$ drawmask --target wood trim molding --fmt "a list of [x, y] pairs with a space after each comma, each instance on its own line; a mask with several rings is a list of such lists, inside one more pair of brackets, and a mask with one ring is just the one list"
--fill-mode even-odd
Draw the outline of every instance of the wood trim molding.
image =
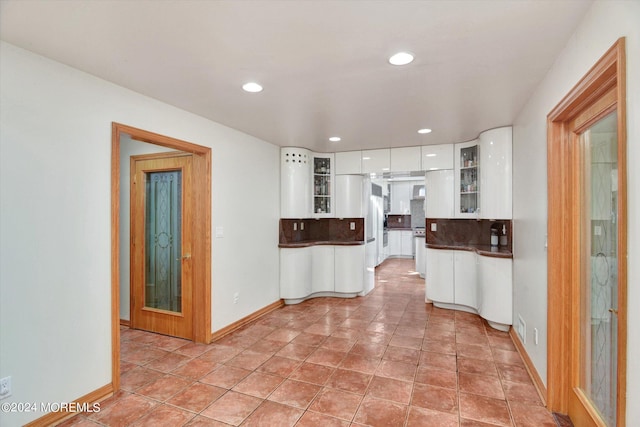
[[509, 334], [516, 349], [522, 358], [526, 369], [533, 383], [544, 406], [546, 406], [547, 400], [547, 390], [542, 379], [536, 369], [533, 363], [516, 333], [514, 328], [510, 327]]
[[217, 331], [211, 333], [210, 343], [216, 341], [248, 324], [273, 311], [283, 306], [284, 306], [284, 300], [280, 299], [247, 316]]
[[[548, 205], [548, 328], [548, 352], [547, 403], [550, 410], [561, 413], [572, 413], [586, 401], [572, 385], [578, 383], [580, 359], [580, 276], [586, 274], [581, 266], [587, 261], [576, 262], [581, 256], [582, 208], [586, 195], [582, 194], [581, 159], [578, 134], [612, 111], [617, 111], [618, 141], [618, 246], [617, 250], [618, 266], [618, 367], [617, 426], [624, 426], [626, 415], [627, 313], [627, 216], [626, 83], [625, 38], [620, 38], [552, 110], [547, 117]], [[594, 421], [589, 407], [578, 416], [582, 426], [600, 422]]]
[[120, 319], [119, 324], [121, 326], [126, 327], [130, 327], [130, 320]]
[[121, 128], [117, 123], [112, 123], [111, 160], [111, 316], [112, 320], [111, 324], [112, 348], [111, 360], [112, 364], [112, 383], [114, 392], [119, 390], [120, 382], [120, 333], [119, 329], [120, 303], [119, 289], [120, 285], [120, 216], [119, 212], [120, 206], [120, 148]]
[[[110, 397], [114, 395], [114, 389], [112, 384], [108, 384], [73, 401], [73, 404], [77, 404], [84, 407], [85, 406], [91, 407], [92, 405]], [[51, 412], [25, 425], [25, 427], [45, 427], [58, 424], [66, 419], [71, 418], [79, 414], [81, 412], [56, 411], [58, 412]]]

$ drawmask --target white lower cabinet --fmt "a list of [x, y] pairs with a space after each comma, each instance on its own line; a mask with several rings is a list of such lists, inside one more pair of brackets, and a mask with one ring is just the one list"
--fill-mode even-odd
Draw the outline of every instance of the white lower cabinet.
[[[368, 273], [365, 255], [365, 245], [318, 245], [301, 248], [280, 248], [280, 297], [288, 304], [296, 304], [315, 294], [349, 297], [353, 297], [365, 290], [365, 279], [372, 279], [372, 275]], [[367, 292], [373, 287], [373, 283], [367, 283]], [[371, 271], [375, 268], [371, 265]]]
[[480, 288], [483, 292], [479, 295], [478, 308], [478, 313], [492, 324], [492, 322], [507, 325], [512, 324], [512, 260], [509, 259], [479, 256], [479, 276]]
[[344, 293], [357, 293], [363, 291], [365, 275], [365, 245], [360, 245], [356, 246], [335, 246], [335, 292]]
[[471, 251], [427, 248], [426, 253], [426, 298], [431, 301], [437, 306], [476, 312], [488, 321], [491, 326], [499, 330], [507, 331], [512, 323], [512, 259], [484, 256]]
[[388, 240], [389, 256], [399, 256], [401, 253], [401, 230], [388, 230]]
[[425, 281], [427, 298], [436, 302], [454, 304], [454, 250], [445, 250], [426, 248], [426, 277]]
[[426, 254], [425, 241], [425, 237], [414, 237], [415, 245], [415, 258], [416, 270], [419, 274], [421, 278], [425, 278]]
[[389, 256], [413, 257], [413, 232], [409, 230], [396, 230], [388, 229], [388, 238]]
[[454, 253], [454, 303], [473, 308], [477, 308], [477, 292], [478, 286], [477, 275], [476, 254], [473, 252], [456, 250]]
[[335, 255], [334, 246], [320, 245], [311, 247], [311, 293], [324, 292], [333, 292], [335, 288], [334, 268], [335, 262]]
[[280, 288], [281, 298], [286, 299], [296, 299], [303, 298], [312, 293], [311, 270], [311, 255], [313, 247], [308, 247], [304, 248], [280, 248]]

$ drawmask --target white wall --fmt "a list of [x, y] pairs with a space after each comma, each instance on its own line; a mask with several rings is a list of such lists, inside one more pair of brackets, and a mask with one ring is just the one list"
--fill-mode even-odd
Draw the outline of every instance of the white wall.
[[[628, 338], [627, 425], [637, 425], [640, 421], [640, 406], [633, 403], [640, 401], [640, 365], [633, 363], [635, 354], [640, 354], [640, 337], [635, 326], [640, 324], [640, 311], [635, 309], [640, 303], [640, 265], [633, 261], [640, 259], [640, 225], [635, 219], [640, 218], [640, 171], [632, 165], [640, 158], [640, 10], [640, 1], [595, 1], [559, 57], [514, 122], [514, 165], [513, 169], [514, 207], [514, 322], [520, 314], [527, 323], [527, 340], [525, 347], [541, 377], [546, 381], [547, 303], [547, 255], [545, 245], [547, 224], [546, 135], [546, 116], [551, 110], [619, 37], [626, 36], [627, 77], [628, 197], [628, 317], [629, 333]], [[540, 331], [540, 344], [535, 346], [532, 339], [534, 326]]]
[[[118, 122], [212, 148], [212, 227], [224, 226], [225, 238], [212, 240], [212, 330], [217, 330], [279, 299], [278, 242], [279, 195], [279, 148], [273, 145], [2, 42], [0, 49], [0, 305], [0, 376], [12, 376], [13, 396], [2, 402], [68, 402], [111, 382], [110, 277], [110, 219], [111, 121]], [[43, 415], [39, 413], [0, 413], [0, 426], [21, 425]], [[232, 304], [234, 292], [240, 292], [239, 304]]]

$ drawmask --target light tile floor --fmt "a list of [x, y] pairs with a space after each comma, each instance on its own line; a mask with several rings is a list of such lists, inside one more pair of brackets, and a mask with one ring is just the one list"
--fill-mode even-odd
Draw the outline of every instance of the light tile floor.
[[424, 303], [424, 282], [413, 270], [413, 260], [389, 259], [376, 269], [376, 288], [368, 296], [352, 299], [318, 298], [274, 311], [251, 324], [209, 345], [191, 343], [184, 340], [126, 328], [121, 328], [121, 390], [113, 397], [103, 402], [99, 413], [79, 415], [65, 422], [64, 426], [272, 426], [276, 427], [299, 426], [446, 426], [481, 427], [485, 426], [556, 427], [553, 416], [544, 408], [520, 357], [507, 333], [494, 330], [475, 314], [439, 309]]

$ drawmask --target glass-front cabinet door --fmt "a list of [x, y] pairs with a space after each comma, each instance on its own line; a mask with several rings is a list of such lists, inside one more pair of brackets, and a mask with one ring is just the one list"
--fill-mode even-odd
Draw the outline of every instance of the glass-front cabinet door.
[[333, 169], [334, 163], [334, 154], [314, 154], [312, 171], [313, 175], [312, 182], [313, 187], [312, 190], [312, 211], [314, 217], [330, 217], [334, 215], [333, 197], [334, 191], [334, 173]]
[[479, 211], [479, 149], [478, 140], [474, 140], [470, 142], [455, 144], [455, 155], [454, 159], [455, 163], [455, 217], [460, 218], [477, 218]]

